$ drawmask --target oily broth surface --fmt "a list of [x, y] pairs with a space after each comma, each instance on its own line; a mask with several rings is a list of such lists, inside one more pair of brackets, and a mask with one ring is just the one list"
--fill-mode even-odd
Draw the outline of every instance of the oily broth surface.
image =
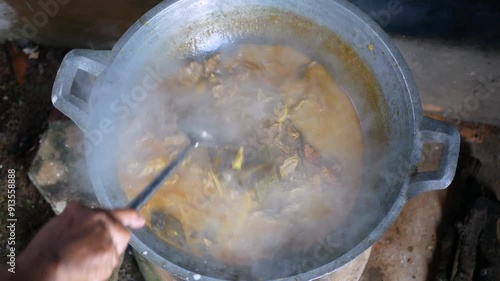
[[[358, 191], [358, 179], [362, 170], [363, 148], [360, 123], [351, 101], [321, 64], [290, 47], [279, 45], [258, 45], [244, 44], [233, 50], [214, 55], [202, 62], [187, 62], [185, 68], [165, 79], [164, 86], [170, 98], [158, 100], [159, 107], [166, 110], [151, 111], [134, 119], [124, 135], [122, 145], [128, 148], [119, 161], [119, 178], [127, 196], [131, 198], [153, 179], [157, 172], [167, 165], [188, 140], [176, 127], [180, 108], [204, 107], [206, 96], [220, 100], [222, 105], [215, 112], [242, 126], [226, 128], [241, 133], [241, 152], [237, 146], [226, 146], [218, 150], [200, 146], [192, 154], [141, 210], [150, 228], [170, 245], [197, 256], [209, 256], [221, 262], [233, 264], [249, 264], [256, 260], [282, 254], [297, 254], [307, 249], [333, 229], [352, 208]], [[267, 150], [277, 151], [270, 159], [245, 167], [252, 155], [248, 150], [259, 143], [261, 131], [281, 140], [266, 146]], [[270, 177], [280, 179], [264, 186], [253, 178], [269, 177], [268, 170], [274, 170]], [[240, 171], [232, 165], [238, 159], [238, 154], [244, 155]], [[245, 172], [254, 169], [258, 170], [250, 180], [245, 179]], [[267, 99], [278, 105], [268, 111]], [[300, 137], [295, 140], [295, 132], [300, 132]], [[295, 150], [295, 142], [302, 145]], [[256, 154], [265, 149], [256, 148]], [[224, 100], [225, 95], [233, 97]]]

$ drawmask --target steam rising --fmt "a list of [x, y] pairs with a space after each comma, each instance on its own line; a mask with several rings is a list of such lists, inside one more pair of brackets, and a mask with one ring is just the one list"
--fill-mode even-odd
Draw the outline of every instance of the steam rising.
[[[351, 233], [359, 230], [357, 226], [345, 227], [348, 215], [352, 213], [355, 200], [359, 197], [359, 188], [363, 165], [363, 144], [358, 117], [350, 100], [320, 63], [288, 47], [274, 46], [243, 45], [237, 49], [179, 64], [179, 70], [172, 72], [135, 107], [120, 130], [120, 151], [124, 151], [119, 160], [119, 177], [126, 194], [131, 198], [143, 188], [189, 141], [190, 133], [205, 130], [215, 137], [215, 142], [198, 148], [176, 173], [142, 210], [151, 229], [168, 244], [208, 263], [229, 265], [225, 273], [237, 276], [252, 276], [259, 279], [277, 275], [286, 276], [303, 272], [325, 263], [332, 257], [341, 254], [337, 251], [353, 241]], [[244, 161], [240, 171], [231, 164], [238, 160], [238, 152]], [[342, 232], [339, 227], [349, 228], [349, 233]]]

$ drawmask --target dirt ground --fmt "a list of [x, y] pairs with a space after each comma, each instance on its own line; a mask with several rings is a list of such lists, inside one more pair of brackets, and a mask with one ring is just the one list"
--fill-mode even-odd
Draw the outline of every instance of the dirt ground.
[[[18, 255], [22, 251], [38, 229], [52, 217], [53, 213], [50, 207], [40, 195], [36, 189], [30, 182], [27, 173], [33, 157], [36, 152], [40, 138], [46, 127], [49, 114], [52, 108], [50, 97], [53, 81], [61, 60], [64, 54], [63, 50], [52, 49], [48, 51], [43, 49], [39, 51], [39, 58], [27, 60], [24, 54], [18, 53], [17, 56], [10, 46], [0, 45], [0, 166], [0, 225], [5, 226], [7, 209], [7, 195], [6, 191], [7, 179], [7, 169], [16, 169], [16, 204], [15, 215], [17, 219], [16, 232], [16, 251]], [[0, 264], [4, 264], [6, 256], [5, 249], [7, 238], [7, 229], [3, 226], [0, 230]], [[19, 84], [17, 77], [24, 76]]]
[[[9, 45], [0, 45], [0, 225], [5, 226], [7, 215], [7, 169], [16, 169], [16, 210], [15, 214], [17, 219], [16, 232], [16, 255], [20, 254], [37, 232], [54, 214], [51, 208], [28, 178], [28, 170], [37, 151], [41, 137], [46, 130], [49, 120], [61, 118], [61, 114], [54, 109], [51, 102], [51, 93], [54, 80], [61, 61], [67, 50], [54, 48], [39, 48], [38, 57], [32, 59]], [[118, 280], [138, 281], [143, 280], [134, 258], [128, 249], [118, 275]], [[4, 265], [6, 261], [6, 246], [8, 229], [0, 227], [0, 265]]]

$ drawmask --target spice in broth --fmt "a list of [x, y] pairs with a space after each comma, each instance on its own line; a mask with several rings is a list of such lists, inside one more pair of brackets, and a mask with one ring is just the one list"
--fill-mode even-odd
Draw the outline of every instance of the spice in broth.
[[[195, 114], [196, 108], [202, 108], [207, 119], [219, 116], [215, 126], [223, 125], [236, 133], [236, 141], [216, 146], [200, 146], [193, 153], [141, 210], [153, 232], [170, 245], [195, 256], [209, 256], [221, 262], [233, 264], [249, 264], [256, 260], [280, 254], [295, 254], [305, 251], [330, 232], [352, 208], [358, 190], [357, 181], [362, 168], [363, 149], [360, 123], [351, 100], [336, 83], [333, 77], [322, 64], [289, 47], [280, 45], [254, 45], [246, 44], [229, 51], [212, 54], [202, 60], [186, 62], [182, 69], [168, 77], [163, 84], [166, 90], [165, 110], [158, 119], [151, 111], [151, 122], [133, 142], [128, 141], [126, 154], [120, 163], [119, 174], [121, 183], [130, 199], [136, 194], [187, 145], [188, 139], [176, 127], [177, 122], [185, 114]], [[168, 128], [160, 133], [154, 127], [159, 122], [168, 123]]]

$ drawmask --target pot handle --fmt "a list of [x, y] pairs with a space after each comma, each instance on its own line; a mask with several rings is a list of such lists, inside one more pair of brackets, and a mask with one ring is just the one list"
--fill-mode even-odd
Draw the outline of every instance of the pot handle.
[[82, 131], [86, 131], [89, 120], [89, 110], [88, 101], [93, 87], [92, 82], [84, 82], [92, 85], [85, 85], [84, 90], [76, 91], [71, 92], [78, 71], [83, 71], [97, 78], [107, 68], [110, 57], [110, 51], [98, 51], [75, 49], [66, 54], [57, 73], [52, 92], [52, 102], [54, 106], [73, 121]]
[[408, 199], [424, 192], [435, 190], [444, 189], [450, 185], [454, 177], [457, 165], [460, 147], [460, 136], [457, 129], [446, 123], [424, 116], [420, 132], [422, 144], [439, 144], [443, 145], [441, 158], [437, 170], [433, 171], [418, 172], [411, 177], [408, 189]]

